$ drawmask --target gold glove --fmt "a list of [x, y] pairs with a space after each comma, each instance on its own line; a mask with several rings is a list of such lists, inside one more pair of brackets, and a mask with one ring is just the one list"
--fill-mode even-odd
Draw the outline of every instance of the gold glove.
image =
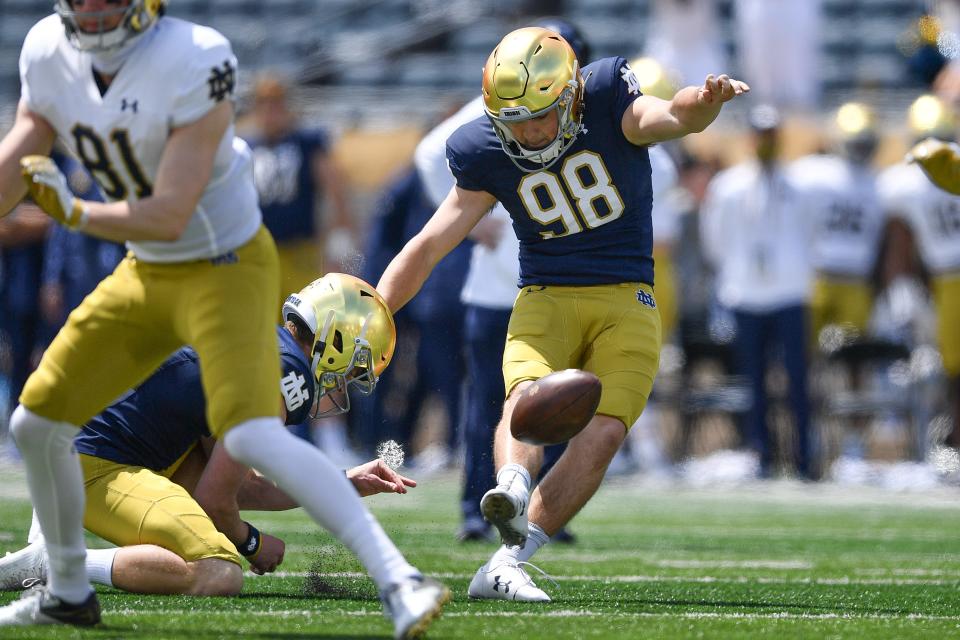
[[20, 158], [21, 172], [30, 194], [37, 205], [46, 213], [69, 229], [82, 229], [87, 223], [87, 213], [80, 200], [74, 197], [67, 184], [66, 178], [57, 166], [48, 156], [31, 155]]
[[934, 138], [928, 138], [915, 145], [906, 156], [906, 160], [917, 164], [922, 168], [932, 182], [943, 190], [956, 195], [960, 195], [960, 147], [953, 143], [947, 143]]

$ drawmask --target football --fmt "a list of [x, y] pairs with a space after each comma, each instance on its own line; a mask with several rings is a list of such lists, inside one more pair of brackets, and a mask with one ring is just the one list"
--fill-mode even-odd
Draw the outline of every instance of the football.
[[540, 445], [551, 445], [565, 442], [581, 431], [593, 416], [599, 404], [602, 386], [598, 377], [591, 373], [576, 369], [569, 369], [544, 376], [522, 391], [511, 416], [511, 432], [514, 438], [529, 444]]

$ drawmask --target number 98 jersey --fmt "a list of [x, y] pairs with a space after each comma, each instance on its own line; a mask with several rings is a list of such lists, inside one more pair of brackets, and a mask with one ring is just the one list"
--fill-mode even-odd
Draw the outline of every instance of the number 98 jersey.
[[582, 286], [628, 282], [653, 284], [651, 168], [647, 148], [631, 144], [622, 133], [622, 114], [640, 94], [639, 84], [623, 58], [603, 58], [583, 68], [584, 83], [583, 120], [584, 130], [550, 169], [525, 174], [505, 154], [489, 120], [484, 116], [461, 126], [447, 141], [447, 160], [459, 188], [486, 191], [498, 199], [510, 213], [520, 244], [520, 285], [569, 285]]
[[[223, 100], [233, 100], [237, 63], [228, 41], [215, 30], [165, 16], [138, 41], [106, 91], [102, 95], [93, 74], [91, 55], [74, 48], [68, 41], [60, 20], [55, 14], [38, 22], [27, 35], [20, 56], [21, 98], [30, 111], [45, 118], [98, 182], [106, 198], [111, 201], [134, 200], [149, 197], [170, 131], [197, 121]], [[178, 262], [217, 257], [249, 241], [259, 228], [262, 219], [252, 178], [251, 152], [245, 143], [235, 136], [231, 124], [216, 153], [212, 176], [183, 235], [175, 242], [128, 242], [135, 255], [146, 262]]]

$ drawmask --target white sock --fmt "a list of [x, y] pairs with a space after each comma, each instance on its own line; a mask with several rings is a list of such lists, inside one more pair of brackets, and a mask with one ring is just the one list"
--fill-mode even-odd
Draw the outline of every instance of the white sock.
[[35, 542], [43, 542], [43, 537], [39, 521], [35, 508], [32, 512], [31, 526], [29, 531], [27, 541], [29, 545]]
[[505, 561], [514, 564], [521, 562], [527, 562], [536, 552], [540, 548], [548, 543], [550, 538], [542, 528], [532, 522], [528, 524], [528, 535], [524, 546], [510, 546], [502, 545], [493, 556], [490, 562], [490, 566], [494, 566]]
[[73, 446], [73, 440], [79, 429], [71, 424], [52, 421], [37, 415], [19, 405], [11, 417], [11, 432], [24, 460], [29, 490], [46, 543], [49, 563], [48, 570], [49, 591], [69, 603], [79, 603], [85, 600], [92, 589], [87, 577], [85, 562], [86, 550], [82, 526], [85, 502], [84, 485], [78, 456]]
[[529, 471], [522, 465], [513, 463], [509, 463], [500, 468], [496, 477], [498, 485], [506, 485], [511, 492], [521, 488], [529, 495], [531, 483], [531, 477]]
[[356, 555], [380, 589], [419, 573], [401, 554], [363, 503], [356, 491], [341, 471], [334, 466], [319, 450], [288, 432], [277, 418], [260, 418], [245, 422], [229, 430], [222, 439], [226, 449], [237, 460], [256, 469], [275, 482], [304, 508], [316, 522], [327, 529]]
[[119, 550], [118, 546], [113, 548], [99, 549], [87, 549], [86, 568], [89, 579], [95, 583], [113, 587], [112, 574], [112, 569], [115, 557]]

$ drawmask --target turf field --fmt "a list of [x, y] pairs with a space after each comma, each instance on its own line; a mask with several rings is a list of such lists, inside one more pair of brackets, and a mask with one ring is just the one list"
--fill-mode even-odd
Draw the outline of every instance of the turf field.
[[[368, 501], [402, 550], [425, 572], [441, 577], [456, 593], [429, 638], [725, 638], [762, 636], [779, 638], [960, 638], [960, 489], [944, 489], [910, 494], [778, 482], [735, 488], [690, 489], [639, 480], [611, 482], [573, 523], [580, 541], [576, 546], [546, 548], [534, 560], [559, 583], [538, 582], [555, 598], [551, 604], [534, 606], [500, 602], [467, 602], [467, 581], [493, 548], [489, 544], [455, 543], [457, 476], [433, 477], [406, 496], [380, 496]], [[381, 615], [373, 583], [361, 576], [359, 566], [328, 536], [318, 532], [301, 512], [248, 515], [251, 521], [288, 542], [284, 572], [266, 578], [249, 575], [241, 598], [142, 597], [101, 588], [105, 627], [90, 631], [38, 628], [0, 632], [0, 638], [218, 638], [279, 640], [307, 638], [388, 638], [392, 629]], [[29, 523], [29, 509], [18, 471], [0, 468], [0, 553], [19, 546]], [[0, 603], [16, 596], [0, 593]]]

